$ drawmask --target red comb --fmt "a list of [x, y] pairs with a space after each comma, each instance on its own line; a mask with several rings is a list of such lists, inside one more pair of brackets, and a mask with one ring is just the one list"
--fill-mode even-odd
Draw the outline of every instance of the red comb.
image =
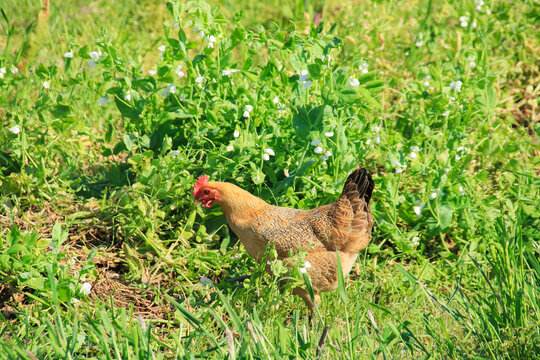
[[208, 182], [209, 178], [209, 176], [207, 175], [201, 175], [197, 180], [194, 187], [193, 193], [194, 197], [197, 197], [197, 195], [201, 188]]

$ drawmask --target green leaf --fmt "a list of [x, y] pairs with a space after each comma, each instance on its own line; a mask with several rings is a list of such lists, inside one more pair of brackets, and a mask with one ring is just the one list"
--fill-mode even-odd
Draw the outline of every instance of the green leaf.
[[136, 147], [135, 141], [136, 137], [132, 134], [128, 134], [123, 136], [123, 142], [128, 152], [132, 150], [135, 145]]
[[70, 115], [71, 111], [71, 108], [67, 105], [57, 104], [51, 108], [51, 114], [56, 118], [64, 118]]
[[445, 230], [449, 228], [451, 224], [452, 220], [453, 213], [452, 209], [448, 206], [447, 205], [443, 205], [439, 207], [439, 223], [441, 230]]
[[344, 304], [347, 304], [348, 300], [348, 297], [346, 291], [342, 267], [339, 254], [339, 251], [336, 251], [337, 261], [337, 267], [338, 287], [338, 293], [341, 299]]
[[62, 228], [60, 224], [61, 223], [56, 222], [53, 227], [51, 235], [52, 237], [52, 241], [58, 244], [61, 240]]
[[216, 289], [216, 293], [217, 293], [222, 303], [229, 314], [233, 323], [235, 327], [235, 330], [239, 332], [243, 332], [243, 324], [226, 297], [224, 296], [220, 290]]

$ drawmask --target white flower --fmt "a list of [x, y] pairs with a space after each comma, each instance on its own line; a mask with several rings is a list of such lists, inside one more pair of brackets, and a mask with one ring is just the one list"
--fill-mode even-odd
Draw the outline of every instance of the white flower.
[[226, 151], [229, 152], [234, 150], [234, 146], [230, 145], [229, 144], [226, 148]]
[[16, 67], [14, 66], [10, 69], [12, 73], [13, 74], [17, 74], [19, 71], [20, 70]]
[[284, 171], [283, 172], [285, 177], [289, 177], [289, 173], [288, 169], [284, 169]]
[[95, 67], [96, 65], [95, 61], [91, 59], [89, 60], [88, 61], [88, 65], [91, 67]]
[[312, 84], [312, 82], [311, 81], [307, 81], [305, 82], [304, 83], [304, 88], [309, 88]]
[[419, 152], [420, 150], [420, 148], [418, 146], [414, 145], [415, 146], [411, 146], [410, 149], [415, 152]]
[[225, 69], [227, 70], [222, 70], [222, 76], [229, 76], [229, 77], [234, 73], [240, 71], [236, 69], [228, 69], [230, 70]]
[[168, 83], [165, 88], [161, 91], [162, 96], [166, 97], [170, 94], [175, 94], [176, 92], [176, 87], [174, 84]]
[[101, 50], [97, 50], [99, 51], [93, 51], [89, 53], [89, 56], [94, 60], [100, 59], [99, 58], [102, 54]]
[[469, 62], [468, 66], [470, 67], [468, 68], [472, 68], [476, 67], [476, 63], [474, 61], [470, 61], [472, 62]]
[[179, 23], [176, 21], [174, 21], [173, 26], [174, 29], [178, 29], [179, 27]]
[[198, 76], [195, 80], [196, 83], [200, 84], [204, 81], [204, 77], [202, 76]]
[[317, 139], [313, 139], [315, 140], [312, 140], [310, 144], [313, 146], [317, 146], [321, 144], [321, 141]]
[[157, 73], [157, 71], [153, 69], [149, 69], [148, 72], [150, 75], [156, 75]]
[[300, 273], [304, 273], [303, 274], [307, 273], [307, 269], [304, 267], [300, 267], [302, 268], [299, 268]]
[[161, 45], [158, 47], [158, 51], [162, 53], [166, 51], [166, 47], [165, 45]]
[[311, 268], [311, 265], [309, 261], [306, 261], [304, 265], [305, 268]]
[[275, 96], [272, 101], [274, 105], [275, 103], [276, 105], [281, 102], [280, 101], [280, 100], [278, 96]]
[[250, 117], [250, 113], [248, 111], [244, 111], [243, 116], [245, 118], [249, 118]]
[[81, 293], [88, 296], [90, 293], [92, 288], [92, 284], [88, 282], [84, 282], [82, 286], [81, 285], [80, 293]]
[[461, 159], [461, 156], [458, 154], [455, 155], [455, 160], [458, 161]]
[[327, 137], [332, 137], [334, 136], [334, 132], [326, 132], [323, 134]]
[[323, 148], [320, 146], [316, 146], [318, 147], [315, 147], [313, 151], [317, 154], [319, 154], [323, 152]]
[[444, 117], [448, 117], [450, 113], [450, 111], [449, 110], [445, 111], [442, 115]]
[[201, 30], [198, 34], [199, 37], [202, 38], [203, 38], [205, 34], [204, 35], [204, 31]]
[[329, 150], [325, 152], [325, 155], [327, 158], [333, 155], [331, 151]]
[[484, 1], [482, 0], [475, 0], [475, 4], [480, 6], [484, 5]]
[[369, 66], [367, 62], [365, 62], [359, 66], [359, 70], [361, 71], [361, 74], [365, 74], [368, 73], [369, 69], [368, 71]]
[[124, 100], [129, 101], [131, 101], [132, 97], [132, 90], [128, 90], [124, 96]]
[[65, 58], [73, 58], [74, 56], [75, 55], [71, 52], [66, 52], [64, 55]]
[[464, 195], [465, 193], [463, 186], [460, 185], [458, 190], [460, 194], [460, 195]]
[[416, 247], [417, 246], [419, 245], [419, 240], [420, 240], [418, 236], [414, 236], [411, 240], [412, 245]]
[[486, 9], [486, 14], [489, 15], [491, 14], [491, 11], [488, 9]]
[[14, 134], [19, 134], [21, 130], [19, 125], [16, 125], [8, 129], [8, 131]]
[[428, 87], [430, 86], [430, 82], [426, 80], [426, 81], [423, 82], [423, 86]]
[[299, 80], [300, 82], [304, 82], [308, 80], [309, 78], [309, 74], [308, 70], [302, 70], [300, 74]]
[[402, 173], [403, 169], [406, 169], [408, 165], [402, 164], [397, 160], [393, 160], [392, 163], [392, 164], [395, 168], [395, 173]]
[[417, 154], [415, 152], [411, 152], [409, 155], [409, 156], [411, 159], [415, 159], [417, 158]]
[[233, 134], [234, 137], [237, 138], [238, 138], [240, 134], [239, 130], [235, 130]]
[[253, 110], [253, 106], [248, 104], [248, 105], [245, 106], [245, 111], [252, 112]]
[[214, 43], [213, 42], [209, 42], [207, 46], [207, 48], [214, 48]]
[[49, 89], [50, 87], [50, 82], [48, 81], [44, 81], [42, 84], [45, 89]]
[[264, 150], [265, 153], [271, 156], [275, 156], [275, 153], [273, 149], [269, 148], [268, 148]]
[[330, 62], [332, 60], [332, 56], [328, 54], [329, 55], [323, 55], [321, 58], [322, 62]]
[[449, 84], [450, 88], [456, 92], [461, 92], [462, 82], [458, 80], [459, 81], [452, 82]]
[[263, 160], [268, 161], [270, 159], [269, 155], [265, 153], [264, 155], [263, 153]]
[[458, 19], [462, 22], [465, 21], [468, 21], [468, 17], [466, 16], [462, 16]]
[[98, 103], [101, 105], [106, 105], [109, 101], [109, 100], [108, 96], [104, 96], [98, 99]]
[[477, 26], [477, 24], [474, 20], [471, 24], [472, 29], [473, 28], [476, 28]]
[[429, 75], [426, 75], [425, 79], [428, 80], [432, 79], [430, 78], [432, 77], [428, 74]]
[[432, 193], [431, 191], [430, 197], [431, 199], [435, 199], [437, 196], [437, 192], [433, 191]]
[[201, 276], [200, 281], [204, 287], [213, 287], [214, 285], [212, 281], [208, 278], [206, 277], [202, 277]]
[[170, 155], [173, 159], [180, 155], [180, 151], [178, 150], [171, 150], [170, 153]]
[[360, 84], [358, 79], [351, 77], [349, 77], [348, 82], [349, 80], [349, 84], [353, 87], [357, 87]]
[[476, 10], [479, 11], [483, 10], [482, 9], [482, 6], [476, 6]]
[[424, 205], [417, 205], [413, 207], [413, 210], [415, 214], [419, 217], [421, 214], [422, 210], [424, 207]]
[[460, 24], [461, 27], [467, 27], [468, 26], [468, 22], [466, 21], [462, 21]]
[[175, 70], [175, 73], [178, 78], [181, 78], [185, 76], [184, 72], [182, 70], [182, 65], [178, 65]]
[[206, 41], [211, 42], [211, 43], [216, 42], [216, 38], [212, 35], [206, 37]]
[[1, 69], [0, 67], [0, 79], [5, 77], [3, 76], [6, 74], [6, 70], [3, 66]]

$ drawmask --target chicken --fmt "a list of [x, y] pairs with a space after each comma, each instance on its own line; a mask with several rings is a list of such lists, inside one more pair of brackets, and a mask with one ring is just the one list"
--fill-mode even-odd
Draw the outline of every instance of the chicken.
[[193, 193], [196, 202], [200, 202], [203, 207], [210, 207], [216, 202], [222, 207], [229, 225], [251, 256], [260, 262], [269, 243], [274, 247], [280, 260], [291, 267], [291, 256], [301, 249], [307, 253], [305, 259], [311, 266], [305, 266], [314, 294], [314, 302], [304, 288], [296, 288], [292, 291], [301, 297], [311, 310], [318, 304], [321, 292], [331, 291], [337, 289], [337, 253], [338, 251], [344, 278], [348, 275], [357, 257], [359, 251], [365, 248], [370, 241], [373, 221], [369, 206], [370, 199], [374, 187], [374, 183], [369, 173], [364, 168], [359, 168], [348, 176], [341, 194], [335, 202], [309, 210], [303, 210], [274, 206], [231, 183], [223, 182], [210, 182], [207, 175], [199, 177], [195, 185]]

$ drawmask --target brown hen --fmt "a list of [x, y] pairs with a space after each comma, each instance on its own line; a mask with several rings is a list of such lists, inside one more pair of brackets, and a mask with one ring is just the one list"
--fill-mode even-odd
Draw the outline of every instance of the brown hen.
[[305, 259], [311, 266], [306, 266], [314, 294], [314, 303], [305, 289], [299, 288], [294, 289], [294, 293], [300, 296], [311, 310], [320, 301], [319, 292], [331, 291], [337, 288], [337, 251], [340, 258], [344, 278], [348, 275], [357, 257], [359, 251], [365, 248], [370, 241], [373, 221], [369, 206], [370, 199], [374, 187], [374, 183], [369, 173], [360, 167], [348, 176], [341, 194], [335, 202], [309, 210], [301, 210], [270, 205], [263, 200], [228, 182], [208, 182], [208, 176], [201, 176], [195, 185], [193, 194], [196, 200], [206, 207], [211, 207], [214, 202], [220, 204], [226, 216], [229, 225], [243, 244], [249, 254], [258, 261], [262, 260], [266, 248], [269, 243], [276, 249], [279, 259], [291, 267], [290, 257], [300, 250], [307, 252]]

